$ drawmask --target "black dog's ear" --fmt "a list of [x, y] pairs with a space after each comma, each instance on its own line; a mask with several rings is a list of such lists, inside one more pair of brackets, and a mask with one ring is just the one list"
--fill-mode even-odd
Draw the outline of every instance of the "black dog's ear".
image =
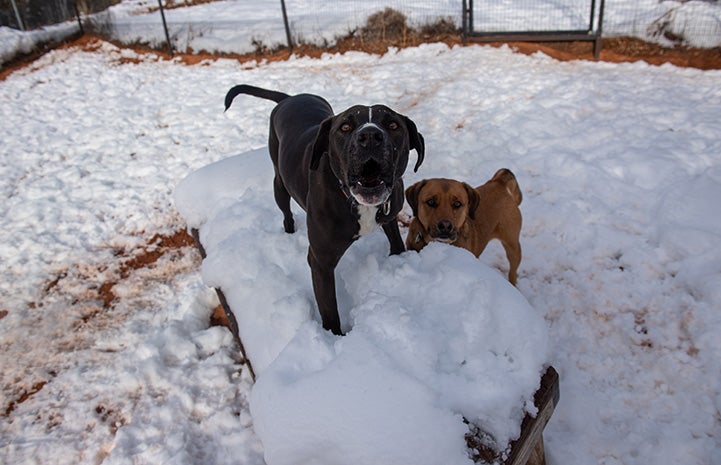
[[328, 151], [330, 129], [333, 121], [333, 117], [329, 117], [322, 122], [319, 128], [314, 141], [312, 149], [312, 155], [310, 165], [310, 170], [316, 170], [319, 165], [321, 157]]
[[468, 215], [470, 219], [475, 219], [475, 213], [480, 203], [480, 194], [472, 187], [466, 183], [463, 183], [464, 188], [466, 189], [469, 201], [468, 210]]
[[408, 203], [412, 210], [413, 216], [418, 216], [418, 197], [421, 190], [425, 185], [427, 181], [426, 180], [422, 180], [408, 187], [405, 191], [405, 196]]
[[421, 133], [419, 133], [415, 124], [410, 118], [404, 116], [405, 123], [408, 131], [409, 138], [410, 148], [416, 150], [418, 157], [417, 161], [414, 167], [414, 172], [416, 172], [422, 163], [424, 159], [425, 147], [424, 139]]

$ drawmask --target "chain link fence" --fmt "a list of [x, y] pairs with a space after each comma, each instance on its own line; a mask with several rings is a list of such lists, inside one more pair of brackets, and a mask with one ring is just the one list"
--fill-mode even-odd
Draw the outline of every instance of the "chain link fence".
[[463, 0], [463, 32], [464, 38], [480, 41], [499, 41], [510, 40], [533, 41], [594, 41], [594, 57], [599, 58], [601, 42], [604, 0], [579, 0], [572, 2], [549, 5], [537, 0], [517, 0], [515, 3], [518, 8], [508, 9], [491, 0]]
[[[412, 1], [408, 0], [342, 0], [330, 1], [312, 0], [256, 1], [242, 0], [216, 2], [208, 0], [137, 0], [120, 2], [116, 0], [0, 0], [0, 25], [19, 30], [33, 30], [64, 22], [77, 22], [78, 26], [120, 42], [145, 44], [155, 47], [164, 47], [168, 41], [175, 51], [207, 51], [217, 53], [247, 53], [258, 49], [284, 46], [287, 42], [331, 45], [340, 38], [357, 33], [372, 14], [390, 7], [403, 14], [409, 27], [416, 28], [441, 21], [453, 25], [460, 32], [463, 19], [463, 0]], [[605, 0], [603, 37], [626, 36], [637, 37], [669, 46], [682, 45], [712, 48], [721, 46], [721, 0]], [[587, 22], [587, 0], [474, 0], [474, 32], [514, 30], [532, 31], [573, 27]], [[163, 9], [167, 28], [163, 28], [160, 5]], [[287, 24], [282, 15], [282, 2], [287, 12]]]
[[78, 19], [81, 15], [86, 16], [102, 11], [119, 2], [119, 0], [0, 0], [0, 25], [20, 30], [34, 30], [44, 27]]

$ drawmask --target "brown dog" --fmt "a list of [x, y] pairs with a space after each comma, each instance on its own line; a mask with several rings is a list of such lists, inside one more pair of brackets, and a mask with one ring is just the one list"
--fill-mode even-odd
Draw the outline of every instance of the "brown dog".
[[522, 200], [522, 195], [515, 176], [510, 170], [504, 168], [497, 171], [491, 180], [475, 189], [465, 183], [449, 179], [438, 178], [423, 180], [407, 188], [405, 194], [414, 216], [410, 224], [406, 244], [406, 248], [419, 251], [431, 241], [443, 242], [467, 249], [478, 258], [492, 238], [500, 240], [506, 252], [510, 267], [508, 279], [512, 284], [516, 285], [518, 267], [521, 260], [521, 249], [519, 238], [523, 218], [518, 207]]

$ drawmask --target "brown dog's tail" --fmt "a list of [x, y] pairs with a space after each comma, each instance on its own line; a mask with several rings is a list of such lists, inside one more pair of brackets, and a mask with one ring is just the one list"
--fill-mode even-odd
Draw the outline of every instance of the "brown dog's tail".
[[281, 92], [269, 90], [244, 84], [235, 86], [228, 91], [225, 98], [225, 110], [229, 109], [235, 97], [240, 94], [246, 94], [280, 103], [283, 100], [291, 96]]
[[514, 174], [510, 170], [505, 168], [500, 168], [494, 175], [491, 181], [496, 181], [501, 183], [505, 185], [506, 189], [513, 199], [516, 201], [517, 205], [520, 205], [522, 201], [522, 194], [516, 178]]

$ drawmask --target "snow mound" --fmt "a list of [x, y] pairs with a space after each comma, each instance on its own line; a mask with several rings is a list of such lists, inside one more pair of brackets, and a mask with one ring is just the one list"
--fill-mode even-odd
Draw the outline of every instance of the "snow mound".
[[339, 305], [347, 336], [338, 338], [320, 327], [306, 260], [307, 243], [303, 212], [295, 212], [300, 230], [291, 236], [282, 232], [282, 217], [274, 203], [271, 187], [272, 171], [266, 148], [216, 162], [189, 175], [176, 189], [176, 206], [191, 227], [198, 227], [208, 256], [202, 265], [205, 283], [222, 288], [239, 322], [241, 337], [258, 376], [249, 402], [255, 428], [264, 445], [268, 465], [307, 463], [338, 464], [352, 457], [355, 464], [452, 464], [471, 463], [465, 449], [466, 418], [492, 436], [501, 450], [520, 434], [520, 423], [526, 412], [536, 414], [532, 400], [548, 358], [547, 324], [499, 271], [489, 268], [465, 250], [434, 243], [421, 252], [389, 256], [386, 238], [380, 231], [354, 243], [336, 269]]

